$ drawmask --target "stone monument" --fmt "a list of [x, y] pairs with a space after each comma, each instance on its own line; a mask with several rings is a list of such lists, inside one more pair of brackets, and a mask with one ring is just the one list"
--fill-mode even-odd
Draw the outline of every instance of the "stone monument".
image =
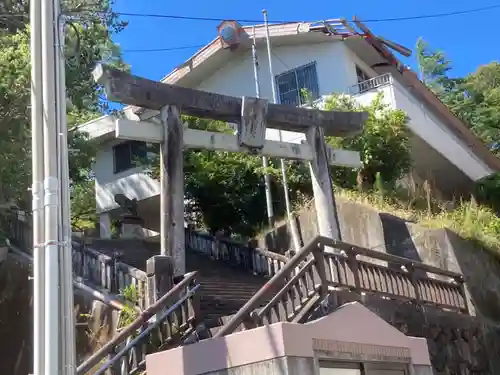
[[124, 194], [116, 194], [114, 197], [115, 201], [125, 212], [121, 215], [120, 220], [120, 238], [140, 238], [144, 237], [143, 225], [143, 221], [138, 214], [137, 205], [137, 199], [131, 199], [127, 198]]

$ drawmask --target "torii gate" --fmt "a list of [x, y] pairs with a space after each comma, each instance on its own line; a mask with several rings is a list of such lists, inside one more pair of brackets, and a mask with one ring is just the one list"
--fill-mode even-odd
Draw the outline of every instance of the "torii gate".
[[[359, 152], [332, 149], [325, 144], [324, 136], [353, 136], [360, 132], [369, 114], [362, 112], [341, 112], [302, 108], [268, 103], [265, 99], [246, 97], [240, 98], [171, 85], [135, 76], [106, 65], [98, 65], [93, 73], [95, 81], [103, 85], [109, 100], [138, 107], [160, 111], [161, 124], [151, 122], [116, 119], [116, 138], [157, 143], [161, 145], [160, 155], [161, 205], [161, 243], [162, 255], [172, 255], [175, 275], [184, 275], [185, 269], [183, 148], [189, 148], [249, 153], [274, 157], [309, 161], [318, 222], [319, 234], [340, 240], [339, 230], [329, 169], [329, 164], [356, 168], [360, 166]], [[185, 128], [182, 124], [179, 111], [189, 115], [237, 123], [237, 135]], [[265, 140], [267, 126], [271, 128], [305, 133], [307, 142], [300, 144]]]

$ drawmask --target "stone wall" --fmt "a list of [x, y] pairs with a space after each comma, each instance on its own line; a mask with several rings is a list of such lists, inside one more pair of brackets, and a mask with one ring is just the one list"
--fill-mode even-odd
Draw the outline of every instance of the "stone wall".
[[[10, 255], [4, 262], [0, 263], [0, 338], [0, 350], [2, 361], [2, 374], [17, 375], [27, 375], [33, 373], [33, 282], [28, 278], [32, 276], [31, 265], [17, 259]], [[99, 302], [91, 299], [85, 294], [75, 293], [75, 314], [77, 325], [76, 329], [77, 363], [81, 362], [105, 343], [114, 335], [116, 326], [117, 316], [116, 312]]]
[[390, 300], [368, 295], [360, 296], [354, 293], [344, 291], [337, 293], [336, 298], [332, 297], [329, 309], [322, 314], [328, 313], [334, 310], [336, 306], [349, 302], [357, 301], [362, 303], [379, 316], [407, 335], [426, 338], [435, 375], [495, 375], [500, 374], [500, 325], [485, 318], [474, 317], [442, 310], [437, 308], [417, 306], [412, 303]]
[[[452, 271], [458, 272], [464, 275], [469, 308], [474, 318], [436, 310], [428, 310], [424, 313], [415, 309], [413, 305], [399, 305], [392, 301], [384, 302], [386, 306], [376, 312], [400, 328], [407, 324], [409, 334], [428, 338], [430, 347], [433, 354], [437, 374], [500, 374], [500, 274], [500, 260], [490, 252], [446, 229], [430, 230], [386, 213], [380, 213], [371, 208], [356, 203], [339, 200], [337, 204], [342, 237], [343, 241], [367, 248], [409, 258]], [[288, 225], [284, 224], [274, 232], [274, 242], [270, 234], [257, 239], [258, 246], [283, 253], [291, 247]], [[313, 238], [317, 233], [316, 215], [314, 209], [301, 211], [298, 220], [300, 230], [304, 243]], [[490, 361], [494, 361], [485, 373], [482, 369], [487, 357], [484, 353], [486, 349], [497, 350], [490, 353]], [[452, 362], [447, 369], [440, 371], [448, 359]], [[466, 364], [469, 372], [462, 372]]]

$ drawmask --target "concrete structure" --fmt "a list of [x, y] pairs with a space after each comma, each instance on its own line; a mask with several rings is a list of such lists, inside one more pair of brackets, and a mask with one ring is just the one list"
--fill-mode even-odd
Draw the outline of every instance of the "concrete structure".
[[233, 374], [250, 374], [254, 373], [278, 375], [377, 375], [381, 374], [400, 375], [431, 375], [432, 371], [428, 348], [425, 338], [408, 337], [390, 325], [359, 303], [355, 302], [344, 305], [328, 316], [306, 324], [286, 323], [279, 323], [233, 334], [221, 338], [205, 340], [199, 343], [149, 355], [146, 359], [146, 368], [148, 375], [163, 375], [167, 370], [170, 375]]
[[[500, 162], [423, 84], [384, 47], [365, 32], [357, 32], [346, 24], [351, 31], [343, 34], [332, 33], [325, 26], [308, 23], [290, 23], [270, 26], [270, 34], [273, 47], [273, 67], [281, 104], [303, 105], [299, 90], [306, 87], [318, 101], [334, 92], [348, 93], [361, 103], [369, 103], [378, 92], [383, 92], [386, 103], [395, 108], [401, 109], [409, 115], [415, 180], [430, 180], [436, 190], [449, 197], [470, 191], [473, 182], [500, 170]], [[151, 178], [140, 168], [134, 165], [134, 157], [145, 156], [146, 150], [141, 142], [123, 142], [115, 139], [114, 117], [106, 116], [78, 127], [100, 143], [94, 167], [96, 182], [97, 210], [101, 218], [101, 234], [105, 237], [109, 236], [110, 218], [117, 207], [113, 194], [122, 193], [139, 201], [139, 211], [147, 228], [158, 231], [159, 225], [159, 183]], [[246, 27], [239, 30], [240, 45], [235, 49], [225, 49], [218, 37], [164, 78], [162, 82], [235, 96], [255, 96], [251, 48], [252, 27]], [[268, 71], [264, 27], [260, 25], [255, 27], [260, 69], [261, 97], [272, 99], [272, 93]], [[158, 122], [158, 111], [138, 111], [129, 107], [125, 112], [128, 118]], [[300, 142], [304, 134], [283, 132], [283, 140], [291, 142]], [[277, 139], [277, 130], [268, 129], [267, 139]]]

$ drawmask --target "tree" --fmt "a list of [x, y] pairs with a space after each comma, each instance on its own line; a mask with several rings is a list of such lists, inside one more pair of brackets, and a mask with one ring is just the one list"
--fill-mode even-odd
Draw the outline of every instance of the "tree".
[[490, 149], [494, 153], [500, 157], [500, 150], [499, 146], [500, 138], [500, 65], [497, 61], [492, 63], [479, 67], [476, 71], [465, 78], [461, 86], [463, 93], [459, 100], [456, 100], [452, 108], [453, 111], [470, 125], [471, 129]]
[[346, 95], [332, 95], [325, 101], [325, 110], [362, 111], [368, 112], [369, 116], [360, 135], [350, 139], [346, 138], [329, 138], [328, 143], [334, 147], [359, 151], [361, 156], [361, 168], [356, 171], [336, 167], [332, 168], [333, 179], [336, 185], [351, 188], [357, 185], [365, 189], [372, 188], [376, 181], [378, 175], [387, 184], [394, 186], [403, 175], [408, 172], [411, 166], [409, 135], [406, 127], [407, 117], [403, 111], [391, 108], [383, 102], [383, 94], [379, 93], [369, 106], [359, 105], [353, 98]]
[[[15, 28], [6, 20], [11, 29], [0, 23], [0, 39], [0, 195], [0, 203], [13, 202], [26, 209], [30, 209], [29, 187], [31, 183], [31, 152], [29, 107], [30, 101], [30, 89], [29, 26], [15, 24]], [[66, 55], [67, 59], [66, 74], [68, 101], [68, 126], [71, 127], [110, 111], [103, 99], [102, 90], [93, 80], [91, 72], [97, 62], [107, 60], [116, 64], [125, 69], [119, 50], [111, 40], [113, 33], [118, 32], [125, 26], [111, 10], [111, 3], [107, 1], [97, 1], [96, 5], [82, 6], [81, 11], [83, 15], [81, 22], [72, 24], [68, 32]], [[91, 180], [90, 168], [93, 157], [93, 147], [87, 142], [85, 134], [74, 132], [70, 134], [70, 176], [72, 184], [87, 183]], [[17, 6], [26, 5], [23, 1], [11, 3]]]
[[474, 72], [465, 77], [455, 78], [450, 78], [451, 63], [443, 51], [431, 50], [428, 44], [420, 37], [417, 42], [417, 59], [421, 74], [421, 79], [452, 111], [455, 115], [462, 119], [481, 140], [496, 154], [500, 155], [498, 144], [500, 137], [500, 65], [497, 61], [481, 66]]
[[[203, 150], [189, 150], [184, 153], [185, 189], [185, 197], [189, 202], [192, 211], [198, 212], [202, 222], [197, 224], [207, 227], [211, 232], [220, 229], [229, 229], [233, 232], [245, 236], [252, 236], [266, 221], [266, 200], [261, 157], [239, 153], [235, 153]], [[183, 116], [183, 120], [191, 128], [228, 133], [233, 131], [225, 122]], [[153, 177], [159, 178], [159, 163], [157, 153], [149, 160]], [[273, 162], [267, 171], [273, 176], [279, 176], [279, 170], [273, 167]], [[278, 180], [273, 177], [273, 190], [278, 194]]]
[[452, 68], [451, 63], [446, 57], [445, 52], [438, 50], [431, 50], [427, 42], [420, 38], [416, 42], [417, 61], [420, 72], [420, 79], [433, 91], [439, 96], [455, 87], [455, 82], [447, 76]]

